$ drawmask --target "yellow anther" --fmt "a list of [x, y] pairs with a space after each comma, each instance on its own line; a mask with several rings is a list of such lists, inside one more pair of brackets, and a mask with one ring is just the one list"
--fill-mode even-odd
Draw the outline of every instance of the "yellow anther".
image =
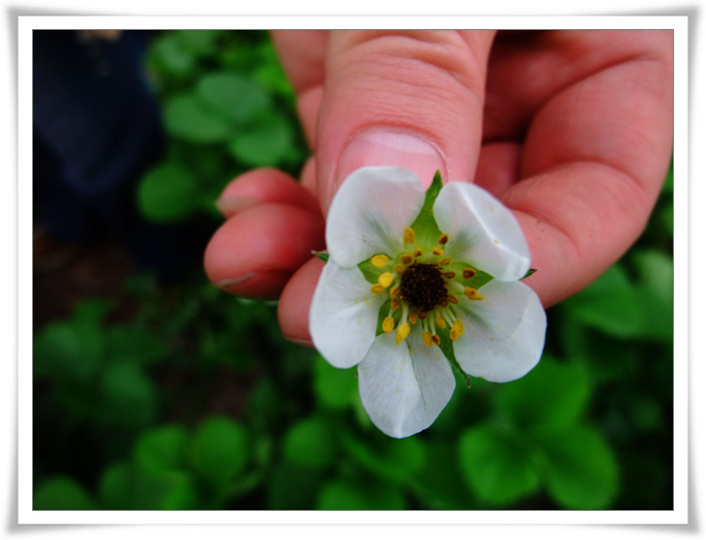
[[413, 252], [413, 256], [416, 258], [422, 256], [422, 251], [418, 246]]
[[471, 279], [476, 276], [476, 271], [471, 268], [467, 268], [463, 270], [463, 278], [466, 279]]
[[370, 290], [374, 295], [378, 295], [383, 293], [385, 290], [385, 286], [384, 288], [381, 284], [377, 283], [378, 284], [373, 285]]
[[378, 277], [378, 283], [381, 285], [385, 288], [389, 287], [391, 284], [393, 280], [393, 274], [389, 272], [385, 272]]
[[452, 304], [458, 304], [459, 302], [456, 296], [451, 294], [447, 296], [447, 301]]
[[410, 312], [408, 319], [410, 323], [414, 325], [418, 321], [419, 317], [419, 316], [418, 312], [414, 311]]
[[403, 240], [405, 244], [411, 244], [415, 242], [415, 234], [414, 230], [409, 227], [407, 227], [404, 232]]
[[449, 279], [453, 279], [455, 276], [456, 275], [454, 271], [448, 271], [444, 273], [444, 276]]
[[395, 310], [399, 308], [401, 304], [400, 300], [394, 299], [392, 300], [391, 301], [390, 306], [391, 310]]
[[465, 332], [465, 329], [463, 324], [461, 320], [460, 319], [456, 319], [454, 322], [453, 326], [458, 329], [461, 335]]
[[449, 240], [449, 238], [448, 234], [444, 233], [439, 237], [438, 243], [441, 245], [445, 245]]
[[468, 299], [473, 300], [483, 300], [484, 298], [477, 290], [471, 287], [466, 287], [464, 290], [464, 294]]
[[404, 265], [408, 265], [412, 263], [413, 261], [413, 256], [409, 254], [403, 254], [401, 258], [401, 260]]
[[401, 294], [401, 289], [398, 287], [393, 287], [390, 291], [390, 297], [395, 298], [399, 298]]
[[461, 334], [456, 326], [454, 325], [455, 326], [451, 328], [450, 333], [450, 338], [453, 342], [454, 341], [458, 340]]
[[398, 327], [397, 332], [395, 338], [398, 345], [409, 335], [411, 328], [409, 323], [404, 323]]
[[441, 316], [437, 316], [434, 320], [435, 323], [439, 328], [444, 329], [445, 329], [447, 325], [443, 318]]
[[444, 251], [442, 248], [437, 246], [432, 251], [434, 255], [443, 255]]
[[395, 323], [393, 318], [392, 317], [389, 317], [385, 318], [382, 324], [382, 328], [385, 333], [389, 333], [394, 329]]
[[378, 255], [373, 256], [371, 260], [371, 264], [377, 268], [382, 268], [386, 266], [388, 262], [388, 258], [386, 255], [382, 254], [378, 254]]
[[451, 262], [451, 258], [449, 257], [445, 257], [439, 261], [439, 265], [444, 266], [446, 266], [450, 264]]
[[394, 269], [397, 274], [402, 275], [404, 272], [406, 268], [403, 264], [396, 264], [394, 267]]
[[431, 347], [434, 344], [431, 333], [425, 330], [422, 334], [422, 340], [425, 346]]
[[432, 342], [437, 345], [440, 345], [440, 339], [438, 335], [434, 334], [433, 336], [432, 334]]

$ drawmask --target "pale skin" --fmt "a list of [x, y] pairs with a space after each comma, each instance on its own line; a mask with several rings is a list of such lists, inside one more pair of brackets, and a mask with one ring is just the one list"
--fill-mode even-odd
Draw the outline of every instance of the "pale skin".
[[284, 67], [298, 95], [299, 118], [314, 155], [304, 168], [300, 182], [275, 169], [255, 169], [231, 181], [218, 202], [226, 220], [210, 241], [203, 260], [209, 279], [228, 293], [251, 298], [279, 298], [279, 323], [285, 338], [309, 346], [308, 310], [323, 263], [311, 255], [312, 250], [324, 250], [325, 216], [338, 186], [351, 168], [364, 165], [410, 165], [374, 152], [360, 153], [355, 143], [361, 133], [395, 133], [419, 138], [433, 150], [416, 171], [429, 184], [427, 169], [440, 168], [445, 181], [472, 181], [490, 191], [515, 213], [529, 244], [535, 274], [526, 279], [547, 308], [587, 286], [620, 257], [641, 234], [659, 193], [672, 154], [673, 50], [672, 31], [557, 31], [531, 32], [456, 31], [276, 31], [272, 33]]

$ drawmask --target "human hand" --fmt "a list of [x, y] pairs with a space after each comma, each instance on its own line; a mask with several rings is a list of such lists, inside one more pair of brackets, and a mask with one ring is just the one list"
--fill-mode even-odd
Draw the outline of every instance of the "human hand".
[[279, 324], [286, 338], [309, 345], [308, 310], [323, 263], [310, 255], [312, 250], [324, 250], [324, 218], [336, 190], [350, 172], [365, 165], [394, 165], [411, 169], [428, 184], [438, 169], [445, 181], [472, 181], [488, 190], [514, 212], [527, 239], [536, 273], [525, 280], [547, 307], [587, 286], [625, 252], [643, 230], [664, 178], [672, 149], [672, 31], [544, 31], [540, 32], [442, 31], [283, 31], [272, 33], [285, 69], [297, 93], [300, 119], [315, 156], [305, 165], [300, 184], [275, 169], [260, 169], [244, 174], [228, 185], [218, 203], [227, 220], [210, 241], [204, 258], [208, 279], [228, 292], [245, 297], [279, 298]]

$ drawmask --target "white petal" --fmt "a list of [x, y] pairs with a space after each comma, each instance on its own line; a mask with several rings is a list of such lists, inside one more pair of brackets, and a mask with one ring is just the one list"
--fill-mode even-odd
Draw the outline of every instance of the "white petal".
[[315, 291], [310, 310], [310, 330], [314, 344], [327, 361], [336, 367], [347, 368], [357, 364], [363, 359], [375, 338], [379, 309], [386, 300], [386, 295], [373, 295], [370, 291], [370, 284], [366, 281], [358, 268], [341, 268], [330, 260], [324, 268]]
[[404, 231], [418, 215], [423, 203], [425, 192], [420, 179], [412, 171], [394, 167], [367, 167], [356, 170], [342, 184], [333, 200], [327, 220], [326, 233], [327, 248], [332, 259], [341, 266], [349, 267], [354, 266], [378, 253], [394, 255], [401, 250]]
[[458, 182], [452, 182], [443, 187], [434, 205], [434, 215], [441, 231], [449, 234], [450, 240], [446, 250], [447, 256], [469, 263], [501, 280], [517, 280], [523, 277], [529, 269], [530, 261], [530, 253], [522, 231], [512, 212], [490, 194], [476, 185]]
[[359, 388], [362, 402], [372, 421], [379, 429], [391, 437], [402, 438], [415, 434], [429, 427], [438, 416], [451, 398], [455, 387], [455, 380], [449, 364], [438, 347], [427, 347], [421, 342], [421, 332], [414, 332], [401, 345], [396, 345], [394, 333], [380, 335], [358, 367]]
[[533, 290], [520, 282], [502, 282], [494, 279], [480, 290], [485, 300], [473, 301], [463, 299], [459, 304], [464, 314], [462, 320], [466, 331], [455, 344], [454, 349], [457, 360], [462, 369], [472, 376], [482, 377], [492, 382], [505, 382], [522, 377], [536, 365], [541, 356], [545, 340], [546, 324], [546, 315], [538, 297]]

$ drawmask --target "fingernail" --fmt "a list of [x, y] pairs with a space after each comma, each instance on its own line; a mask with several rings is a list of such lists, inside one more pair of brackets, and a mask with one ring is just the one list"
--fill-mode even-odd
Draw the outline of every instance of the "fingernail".
[[246, 282], [256, 275], [256, 272], [251, 272], [238, 277], [222, 280], [214, 284], [218, 288], [226, 290], [236, 285], [242, 284]]
[[215, 204], [218, 209], [222, 214], [231, 215], [258, 204], [258, 199], [251, 197], [242, 197], [229, 195], [225, 195], [218, 199]]
[[444, 161], [439, 151], [427, 141], [416, 136], [406, 133], [374, 130], [363, 133], [351, 141], [344, 151], [339, 161], [337, 175], [338, 186], [350, 174], [358, 168], [366, 166], [394, 166], [403, 167], [416, 173], [426, 187], [431, 184], [436, 171], [440, 171], [443, 178], [447, 175]]
[[283, 336], [284, 338], [293, 343], [298, 345], [307, 347], [311, 348], [314, 347], [313, 343], [311, 340], [299, 339], [286, 336]]

